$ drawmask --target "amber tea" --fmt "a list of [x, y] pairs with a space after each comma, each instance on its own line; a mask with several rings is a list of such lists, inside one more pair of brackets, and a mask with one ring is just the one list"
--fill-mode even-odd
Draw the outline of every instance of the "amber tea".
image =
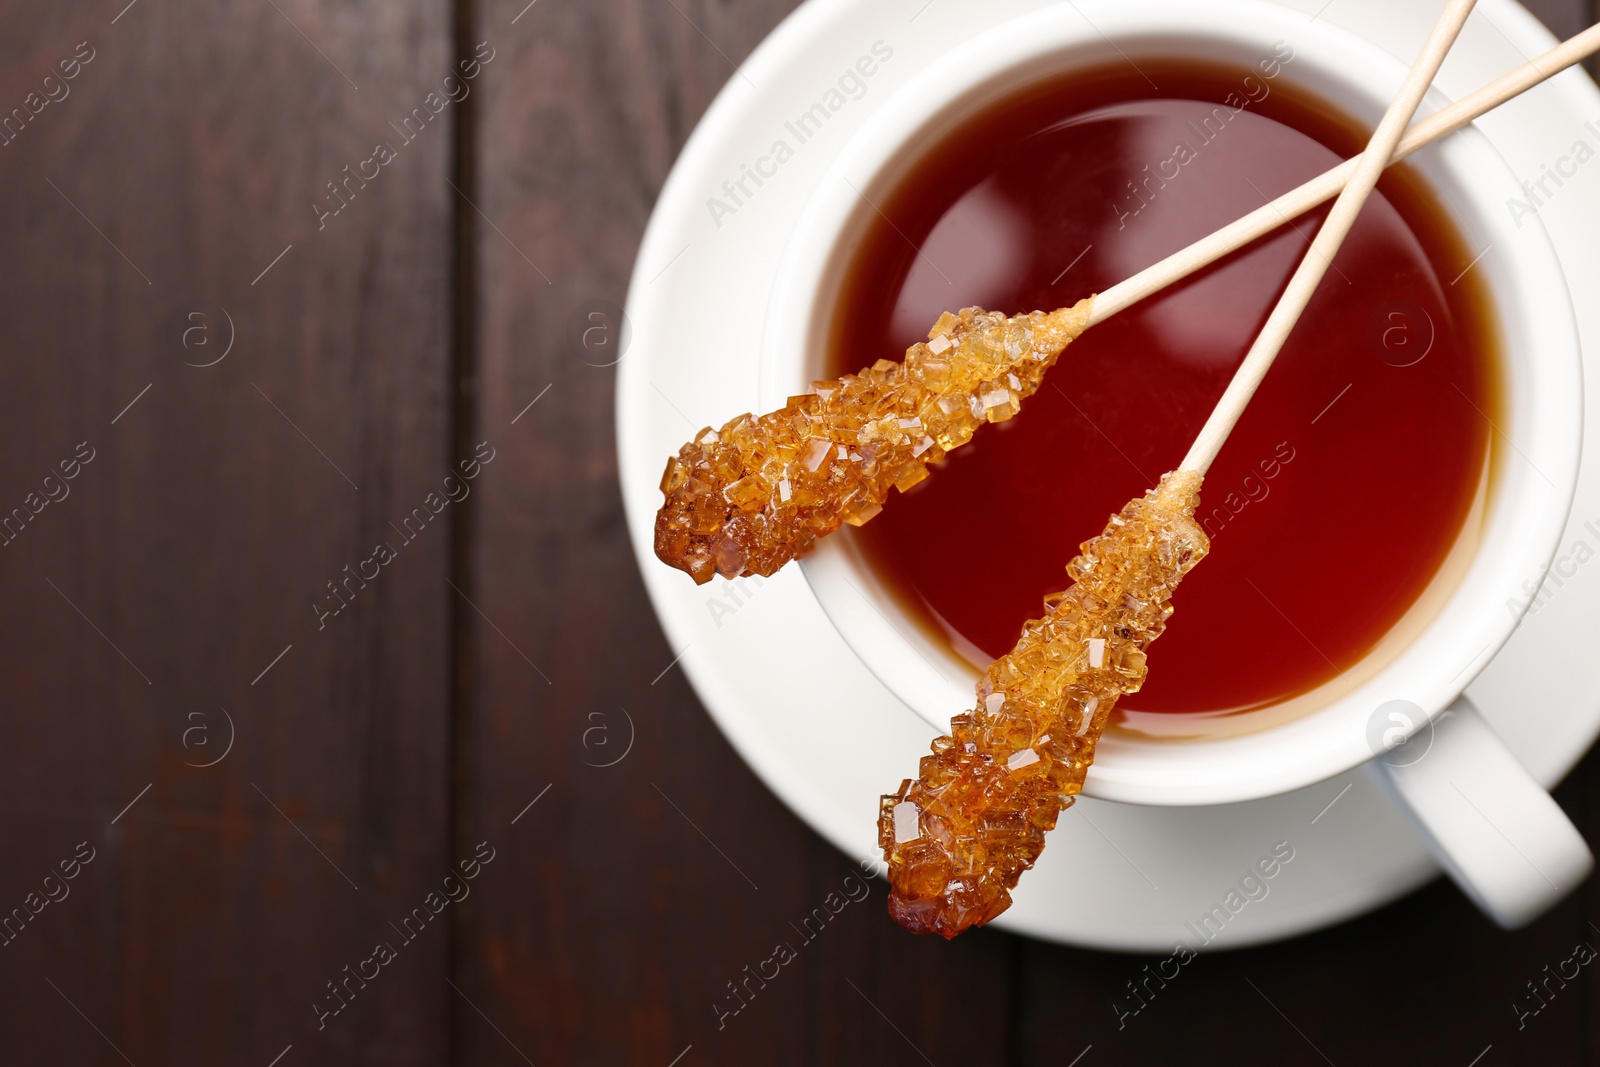
[[[1500, 373], [1486, 296], [1469, 266], [1474, 259], [1418, 177], [1402, 165], [1387, 172], [1293, 336], [1209, 474], [1199, 519], [1212, 542], [1210, 562], [1186, 582], [1181, 617], [1152, 651], [1161, 668], [1120, 706], [1142, 712], [1232, 712], [1273, 706], [1331, 680], [1360, 660], [1414, 607], [1447, 560], [1484, 493]], [[946, 309], [973, 304], [1012, 312], [1061, 307], [1124, 278], [1361, 150], [1368, 131], [1290, 86], [1293, 53], [1285, 48], [1250, 70], [1185, 60], [1097, 68], [1047, 83], [992, 108], [943, 139], [888, 198], [856, 249], [833, 325], [827, 374], [840, 374], [903, 354]], [[882, 578], [929, 628], [982, 669], [1011, 648], [1024, 621], [1042, 614], [1041, 596], [1065, 585], [1062, 567], [1124, 501], [1148, 488], [1182, 457], [1308, 244], [1319, 210], [1088, 331], [1068, 348], [1022, 417], [992, 426], [856, 533], [856, 543]]]

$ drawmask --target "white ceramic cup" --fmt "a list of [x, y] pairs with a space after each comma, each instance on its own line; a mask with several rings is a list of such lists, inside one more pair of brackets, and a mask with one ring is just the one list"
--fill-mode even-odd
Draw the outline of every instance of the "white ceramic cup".
[[[1476, 264], [1491, 296], [1509, 368], [1506, 416], [1496, 428], [1497, 459], [1477, 546], [1406, 642], [1346, 672], [1362, 681], [1284, 721], [1252, 732], [1171, 743], [1111, 732], [1102, 740], [1084, 792], [1096, 798], [1145, 805], [1215, 805], [1285, 793], [1367, 765], [1415, 819], [1447, 872], [1499, 923], [1512, 928], [1533, 919], [1577, 885], [1592, 867], [1592, 856], [1576, 829], [1464, 698], [1463, 691], [1515, 630], [1524, 582], [1542, 579], [1563, 530], [1576, 486], [1582, 427], [1581, 361], [1576, 326], [1564, 278], [1542, 225], [1514, 225], [1505, 205], [1521, 188], [1486, 138], [1470, 127], [1410, 158], [1472, 247], [1493, 249]], [[1038, 10], [960, 45], [898, 90], [860, 129], [821, 181], [787, 251], [773, 293], [762, 350], [762, 406], [773, 410], [822, 374], [829, 325], [851, 251], [881, 202], [932, 145], [969, 117], [1031, 83], [1075, 68], [1164, 56], [1206, 58], [1250, 72], [1282, 40], [1295, 50], [1279, 76], [1357, 119], [1374, 126], [1406, 75], [1404, 64], [1357, 36], [1271, 3], [1230, 0], [1087, 2]], [[976, 670], [911, 620], [850, 547], [848, 534], [825, 540], [801, 566], [824, 610], [856, 653], [885, 685], [940, 732], [973, 703]], [[1085, 529], [1064, 538], [1062, 562], [1093, 532]], [[1071, 375], [1070, 347], [1051, 374]], [[1446, 101], [1436, 90], [1422, 106], [1424, 115]]]

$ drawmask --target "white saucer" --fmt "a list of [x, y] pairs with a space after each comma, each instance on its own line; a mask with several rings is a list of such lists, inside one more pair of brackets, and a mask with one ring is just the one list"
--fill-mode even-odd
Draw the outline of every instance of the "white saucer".
[[[643, 242], [627, 302], [634, 342], [619, 366], [617, 419], [620, 474], [630, 533], [649, 593], [679, 663], [716, 722], [748, 763], [797, 814], [852, 858], [876, 857], [876, 799], [913, 771], [933, 731], [877, 681], [832, 628], [796, 566], [773, 577], [699, 586], [655, 560], [651, 546], [664, 460], [695, 432], [759, 405], [757, 347], [779, 258], [815, 182], [860, 122], [914, 72], [975, 32], [1046, 5], [1034, 0], [810, 0], [778, 27], [731, 79], [691, 137], [664, 188]], [[1233, 948], [1293, 936], [1377, 908], [1429, 880], [1439, 870], [1403, 817], [1360, 770], [1290, 794], [1243, 804], [1203, 808], [1146, 808], [1082, 799], [1064, 816], [1038, 866], [1026, 876], [999, 928], [1076, 945], [1160, 953], [1199, 940], [1185, 924], [1210, 911], [1278, 841], [1294, 849], [1261, 898], [1240, 910], [1210, 947]], [[1590, 432], [1572, 519], [1556, 560], [1563, 577], [1468, 693], [1514, 752], [1548, 786], [1566, 774], [1600, 734], [1600, 672], [1590, 670], [1592, 635], [1600, 633], [1600, 562], [1574, 563], [1577, 542], [1600, 554], [1600, 433]], [[1569, 70], [1478, 123], [1521, 178], [1537, 178], [1582, 139], [1600, 152], [1600, 93], [1583, 73]], [[1600, 265], [1600, 162], [1588, 162], [1540, 209], [1575, 296], [1587, 365], [1586, 410], [1595, 412], [1600, 365]], [[1513, 0], [1482, 0], [1435, 84], [1456, 99], [1555, 44], [1549, 33]], [[894, 51], [853, 98], [729, 213], [708, 208], [709, 197], [733, 204], [722, 188], [789, 135], [784, 124], [807, 110], [880, 40]], [[1337, 0], [1319, 16], [1363, 35], [1409, 64], [1436, 16], [1436, 4], [1384, 0]], [[1311, 18], [1322, 0], [1285, 4]]]

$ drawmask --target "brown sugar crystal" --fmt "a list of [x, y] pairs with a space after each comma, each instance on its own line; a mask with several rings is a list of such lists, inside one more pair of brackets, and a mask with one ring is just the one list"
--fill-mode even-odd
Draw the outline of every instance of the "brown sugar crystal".
[[910, 347], [902, 363], [883, 360], [856, 375], [814, 383], [812, 393], [790, 398], [784, 409], [759, 416], [741, 415], [717, 430], [706, 428], [669, 460], [660, 486], [666, 498], [655, 520], [655, 550], [658, 558], [704, 584], [713, 576], [770, 575], [845, 523], [861, 525], [879, 513], [892, 488], [907, 490], [927, 476], [927, 467], [970, 440], [979, 425], [1012, 418], [1068, 343], [1085, 329], [1092, 297], [1071, 308], [1009, 317], [975, 307], [941, 317], [924, 341]]
[[968, 927], [987, 923], [1011, 905], [1010, 891], [1042, 852], [1046, 834], [1080, 791], [1097, 742], [1120, 695], [1137, 691], [1146, 677], [1146, 649], [1164, 630], [1174, 587], [1209, 550], [1208, 538], [1193, 518], [1202, 476], [1182, 470], [1165, 475], [1157, 488], [1129, 502], [1066, 568], [1073, 585], [1045, 599], [1048, 615], [1027, 623], [1013, 651], [993, 663], [977, 686], [977, 707], [953, 718], [951, 734], [935, 739], [916, 780], [906, 780], [895, 794], [880, 798], [879, 837], [889, 869], [891, 915], [906, 929], [952, 938]]

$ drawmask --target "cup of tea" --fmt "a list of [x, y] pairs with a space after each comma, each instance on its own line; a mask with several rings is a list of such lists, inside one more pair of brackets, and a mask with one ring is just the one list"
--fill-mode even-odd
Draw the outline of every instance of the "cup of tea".
[[[1149, 650], [1150, 682], [1122, 702], [1083, 787], [1093, 797], [1140, 805], [1221, 805], [1286, 793], [1366, 765], [1412, 816], [1448, 874], [1502, 926], [1523, 925], [1574, 888], [1593, 864], [1583, 838], [1462, 694], [1510, 637], [1558, 545], [1577, 484], [1582, 428], [1581, 354], [1567, 284], [1543, 226], [1506, 208], [1523, 190], [1488, 140], [1469, 126], [1390, 170], [1238, 430], [1208, 474], [1198, 515], [1213, 551], [1176, 594], [1167, 632]], [[959, 46], [904, 85], [860, 128], [817, 188], [785, 254], [762, 341], [762, 405], [771, 410], [820, 379], [901, 355], [945, 311], [975, 304], [1010, 313], [1066, 305], [1114, 283], [1358, 151], [1407, 73], [1395, 58], [1351, 33], [1264, 2], [1190, 0], [1054, 6], [1004, 24]], [[990, 427], [863, 528], [823, 541], [801, 567], [828, 617], [876, 677], [939, 732], [974, 703], [974, 681], [1067, 581], [1062, 567], [1115, 510], [1177, 464], [1321, 220], [1315, 211], [1073, 341], [1018, 419]]]

